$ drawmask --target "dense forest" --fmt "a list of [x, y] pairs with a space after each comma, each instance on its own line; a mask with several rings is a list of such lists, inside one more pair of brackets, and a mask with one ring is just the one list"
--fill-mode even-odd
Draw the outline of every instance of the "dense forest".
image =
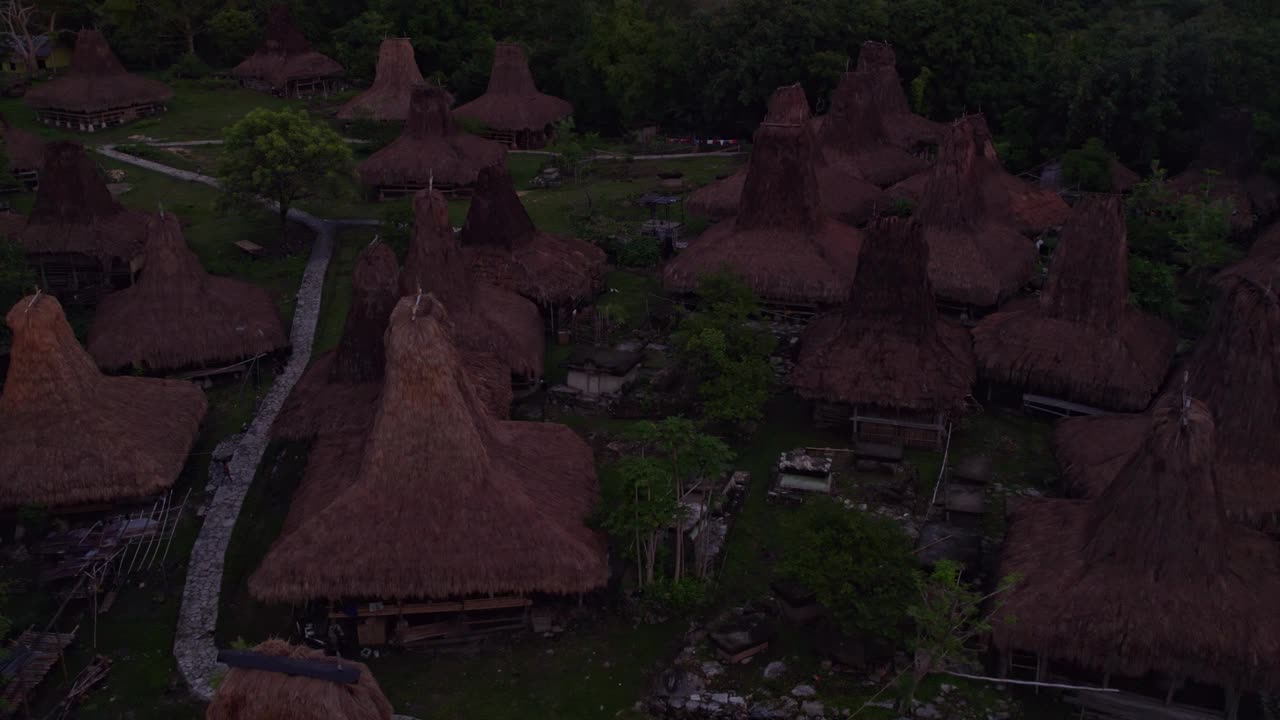
[[[669, 130], [746, 137], [761, 117], [765, 100], [774, 87], [799, 80], [820, 110], [863, 39], [887, 40], [896, 46], [899, 68], [916, 110], [938, 120], [981, 109], [991, 121], [1005, 163], [1014, 170], [1031, 167], [1096, 137], [1128, 164], [1142, 170], [1154, 161], [1176, 170], [1194, 153], [1199, 130], [1219, 107], [1245, 105], [1253, 108], [1264, 155], [1280, 162], [1280, 83], [1275, 79], [1280, 62], [1280, 3], [1268, 0], [577, 0], [293, 0], [296, 18], [317, 47], [345, 64], [356, 80], [371, 77], [378, 41], [387, 36], [411, 36], [423, 71], [465, 100], [483, 91], [494, 41], [516, 40], [528, 47], [540, 87], [574, 102], [578, 126], [613, 135], [652, 123]], [[95, 25], [105, 30], [126, 64], [194, 75], [239, 61], [257, 42], [266, 0], [60, 0], [59, 28]]]

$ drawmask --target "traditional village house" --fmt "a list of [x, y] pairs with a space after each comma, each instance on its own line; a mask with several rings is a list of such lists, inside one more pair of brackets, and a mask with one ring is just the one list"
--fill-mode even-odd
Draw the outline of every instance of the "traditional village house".
[[1259, 151], [1252, 112], [1241, 107], [1221, 110], [1217, 118], [1207, 126], [1197, 156], [1186, 170], [1171, 179], [1171, 185], [1177, 192], [1201, 196], [1207, 192], [1210, 198], [1227, 202], [1231, 207], [1230, 221], [1233, 229], [1243, 232], [1250, 230], [1259, 222], [1267, 222], [1280, 208], [1280, 184], [1263, 171], [1259, 159], [1263, 155]]
[[5, 317], [14, 337], [9, 366], [0, 403], [0, 507], [27, 505], [66, 506], [139, 498], [166, 490], [174, 483], [185, 463], [208, 405], [201, 391], [188, 382], [145, 378], [103, 376], [76, 340], [56, 297], [38, 293], [18, 301]]
[[382, 148], [360, 163], [358, 170], [362, 183], [372, 189], [380, 199], [410, 194], [429, 187], [451, 194], [470, 189], [474, 185], [481, 169], [505, 162], [506, 152], [502, 146], [492, 141], [469, 134], [457, 128], [449, 108], [450, 98], [446, 92], [436, 87], [419, 85], [412, 90], [412, 101], [408, 120], [402, 133], [394, 142]]
[[994, 625], [996, 646], [1007, 656], [1017, 650], [1036, 654], [1036, 676], [1042, 680], [1047, 672], [1111, 686], [1151, 693], [1164, 698], [1143, 703], [1137, 696], [1081, 693], [1080, 701], [1105, 715], [1109, 706], [1127, 705], [1126, 717], [1187, 717], [1163, 708], [1196, 683], [1224, 688], [1226, 717], [1236, 718], [1242, 691], [1280, 687], [1280, 617], [1273, 600], [1280, 595], [1280, 549], [1264, 535], [1229, 523], [1224, 515], [1216, 470], [1215, 423], [1208, 407], [1184, 394], [1170, 393], [1158, 402], [1136, 450], [1097, 499], [1082, 501], [1026, 499], [1013, 514], [1004, 550], [1002, 572], [1021, 579], [1005, 597]]
[[492, 285], [512, 290], [534, 301], [545, 311], [553, 326], [561, 324], [560, 315], [590, 299], [602, 289], [606, 255], [599, 247], [580, 239], [539, 231], [521, 203], [505, 164], [499, 163], [482, 169], [478, 176], [468, 214], [461, 235], [464, 257], [479, 280]]
[[165, 111], [167, 102], [174, 96], [172, 90], [164, 83], [127, 72], [110, 48], [102, 34], [96, 30], [84, 29], [78, 33], [70, 69], [65, 75], [34, 87], [25, 94], [23, 101], [35, 110], [39, 120], [46, 124], [87, 132], [92, 132], [123, 124]]
[[112, 196], [93, 162], [79, 144], [65, 141], [47, 143], [43, 177], [30, 217], [19, 234], [30, 263], [35, 266], [40, 286], [66, 299], [94, 302], [101, 293], [130, 285], [133, 275], [141, 266], [147, 219], [146, 213], [125, 208]]
[[196, 367], [205, 368], [261, 356], [289, 347], [289, 339], [273, 301], [264, 289], [237, 279], [209, 275], [186, 244], [177, 217], [163, 212], [148, 219], [145, 263], [134, 286], [106, 296], [97, 308], [87, 343], [88, 350], [102, 369], [115, 370], [131, 367], [157, 371]]
[[[392, 622], [393, 640], [408, 642], [468, 632], [493, 620], [487, 613], [502, 609], [524, 611], [533, 595], [583, 593], [603, 586], [609, 576], [604, 539], [583, 523], [599, 499], [591, 449], [568, 428], [554, 424], [497, 421], [484, 409], [455, 344], [446, 310], [431, 294], [402, 298], [393, 312], [386, 338], [386, 375], [375, 418], [352, 482], [346, 489], [275, 542], [249, 582], [250, 593], [262, 601], [300, 603], [322, 600], [378, 600], [352, 608], [362, 624], [360, 635], [375, 642], [381, 633], [367, 625]], [[487, 614], [482, 619], [469, 614], [468, 608]]]
[[[1208, 332], [1198, 345], [1185, 369], [1188, 392], [1202, 399], [1214, 416], [1218, 434], [1215, 470], [1219, 495], [1229, 517], [1266, 530], [1280, 529], [1280, 445], [1275, 441], [1280, 422], [1280, 302], [1276, 299], [1280, 281], [1280, 242], [1270, 243], [1260, 240], [1247, 260], [1227, 270], [1218, 279], [1221, 291]], [[1092, 497], [1101, 494], [1137, 450], [1152, 419], [1147, 415], [1116, 415], [1103, 417], [1075, 418], [1059, 423], [1051, 438], [1070, 491]], [[1270, 235], [1280, 241], [1280, 225]]]
[[329, 657], [320, 651], [293, 645], [278, 639], [271, 639], [256, 646], [251, 653], [239, 652], [230, 665], [206, 711], [205, 720], [392, 720], [392, 707], [367, 667], [361, 663], [338, 657]]
[[[881, 190], [858, 176], [837, 168], [827, 162], [819, 145], [811, 143], [812, 161], [816, 175], [821, 206], [827, 215], [853, 225], [859, 225], [867, 221], [877, 209], [884, 209], [889, 202]], [[737, 215], [749, 167], [745, 166], [733, 174], [699, 189], [689, 195], [686, 206], [690, 213], [718, 220]], [[808, 102], [801, 86], [797, 84], [777, 89], [771, 98], [763, 125], [802, 122], [809, 117]]]
[[1015, 388], [1029, 394], [1021, 397], [1057, 415], [1092, 414], [1095, 408], [1138, 412], [1147, 406], [1166, 378], [1176, 344], [1176, 335], [1167, 323], [1129, 304], [1127, 241], [1123, 202], [1118, 195], [1091, 195], [1080, 200], [1053, 255], [1047, 286], [1039, 299], [1018, 301], [983, 319], [973, 332], [980, 375], [990, 386]]
[[45, 141], [36, 134], [14, 126], [2, 115], [0, 115], [0, 131], [3, 135], [8, 162], [8, 168], [11, 175], [30, 189], [37, 186], [39, 173], [44, 164], [45, 150]]
[[232, 70], [232, 75], [245, 87], [285, 97], [304, 97], [338, 91], [345, 71], [339, 63], [313, 49], [296, 25], [287, 4], [276, 4], [268, 12], [264, 40], [256, 51]]
[[339, 109], [337, 118], [347, 121], [365, 119], [387, 122], [403, 122], [409, 119], [411, 112], [411, 95], [415, 87], [426, 84], [417, 65], [414, 49], [409, 38], [387, 38], [381, 42], [374, 81], [371, 87], [350, 100]]
[[[741, 276], [759, 297], [768, 303], [788, 305], [810, 310], [819, 305], [831, 305], [846, 299], [856, 271], [862, 236], [858, 230], [828, 217], [820, 206], [817, 177], [812, 159], [816, 141], [809, 120], [808, 103], [779, 103], [789, 112], [773, 115], [779, 122], [765, 123], [757, 130], [738, 215], [713, 226], [665, 267], [662, 284], [669, 291], [687, 293], [695, 291], [700, 276], [726, 268]], [[800, 90], [795, 86], [778, 89], [774, 97], [791, 95]]]
[[815, 401], [818, 418], [852, 419], [854, 438], [933, 448], [942, 447], [949, 414], [962, 411], [975, 379], [975, 364], [968, 331], [955, 320], [939, 317], [928, 279], [928, 249], [918, 222], [886, 218], [876, 222], [864, 243], [850, 299], [844, 306], [820, 318], [807, 329], [792, 380], [799, 396]]
[[587, 396], [615, 395], [620, 393], [638, 377], [640, 365], [644, 358], [642, 352], [596, 347], [580, 347], [573, 352], [564, 364], [567, 374], [565, 385]]
[[[31, 36], [35, 51], [35, 71], [57, 71], [72, 65], [73, 49], [56, 38], [52, 38], [46, 33]], [[29, 71], [24, 53], [20, 51], [25, 47], [26, 40], [10, 32], [0, 32], [0, 71], [10, 75], [27, 75]]]
[[518, 44], [498, 43], [486, 92], [478, 98], [457, 108], [455, 112], [460, 117], [482, 123], [486, 129], [486, 136], [511, 148], [534, 149], [544, 147], [551, 139], [550, 126], [573, 115], [573, 107], [568, 101], [539, 92], [536, 86], [524, 51]]

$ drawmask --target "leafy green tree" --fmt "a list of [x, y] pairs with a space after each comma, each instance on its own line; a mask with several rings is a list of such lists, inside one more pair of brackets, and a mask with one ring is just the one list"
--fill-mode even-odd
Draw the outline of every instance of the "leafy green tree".
[[229, 7], [223, 9], [211, 17], [206, 26], [213, 50], [212, 55], [214, 61], [221, 65], [232, 65], [242, 60], [250, 54], [256, 46], [262, 33], [262, 28], [250, 11]]
[[374, 11], [366, 11], [333, 32], [333, 40], [336, 50], [336, 59], [343, 64], [350, 75], [359, 78], [374, 78], [378, 49], [382, 40], [393, 35], [394, 27], [393, 22]]
[[833, 498], [818, 498], [806, 503], [802, 510], [784, 519], [785, 556], [782, 569], [812, 590], [842, 630], [852, 636], [894, 643], [906, 640], [907, 609], [917, 588], [916, 563], [909, 538], [892, 520], [878, 515], [846, 508]]
[[227, 129], [220, 159], [219, 174], [225, 199], [235, 203], [254, 202], [258, 197], [276, 202], [283, 232], [287, 222], [288, 210], [302, 199], [334, 199], [351, 190], [353, 174], [353, 158], [351, 150], [339, 135], [330, 128], [311, 119], [305, 111], [282, 110], [276, 111], [258, 108]]
[[1109, 192], [1111, 188], [1111, 168], [1112, 155], [1104, 146], [1101, 139], [1095, 137], [1087, 140], [1082, 147], [1069, 151], [1063, 155], [1062, 166], [1064, 176], [1069, 184], [1089, 192]]
[[674, 83], [680, 69], [675, 65], [679, 60], [679, 35], [670, 18], [655, 4], [645, 4], [637, 0], [615, 0], [597, 6], [591, 16], [591, 26], [584, 52], [591, 66], [601, 77], [611, 99], [618, 109], [619, 118], [624, 126], [662, 120], [668, 111]]
[[580, 134], [576, 132], [574, 119], [569, 117], [555, 123], [552, 140], [547, 149], [554, 154], [554, 162], [561, 172], [571, 175], [575, 183], [580, 179], [581, 171], [592, 158], [601, 145], [599, 135], [595, 133]]
[[483, 92], [490, 69], [494, 39], [494, 27], [501, 13], [508, 11], [494, 3], [468, 0], [371, 0], [367, 8], [391, 22], [396, 32], [412, 38], [423, 68], [443, 68], [449, 73], [448, 84], [461, 99], [474, 97]]
[[1178, 293], [1178, 275], [1176, 267], [1168, 263], [1152, 261], [1140, 255], [1131, 255], [1129, 262], [1130, 300], [1135, 306], [1179, 325], [1188, 310]]
[[[23, 296], [33, 291], [36, 285], [36, 277], [27, 260], [24, 250], [14, 238], [0, 236], [0, 307], [6, 311]], [[0, 324], [0, 344], [7, 345], [11, 335], [7, 325]]]

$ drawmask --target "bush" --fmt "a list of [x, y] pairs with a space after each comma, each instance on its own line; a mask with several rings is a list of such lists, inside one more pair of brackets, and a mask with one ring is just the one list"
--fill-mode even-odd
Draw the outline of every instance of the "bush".
[[167, 73], [170, 78], [179, 79], [200, 79], [209, 75], [211, 71], [210, 67], [194, 53], [186, 53], [168, 69]]
[[625, 267], [652, 267], [658, 264], [661, 258], [661, 244], [658, 239], [648, 236], [641, 236], [624, 243], [619, 243], [614, 253], [617, 263]]
[[1089, 192], [1109, 192], [1112, 188], [1110, 167], [1113, 155], [1105, 148], [1101, 139], [1095, 137], [1087, 140], [1082, 147], [1066, 152], [1062, 159], [1062, 169], [1064, 177], [1068, 184]]
[[650, 614], [684, 616], [692, 615], [708, 606], [711, 596], [708, 590], [709, 585], [706, 580], [694, 577], [685, 577], [678, 580], [662, 578], [646, 585], [640, 598], [642, 609]]

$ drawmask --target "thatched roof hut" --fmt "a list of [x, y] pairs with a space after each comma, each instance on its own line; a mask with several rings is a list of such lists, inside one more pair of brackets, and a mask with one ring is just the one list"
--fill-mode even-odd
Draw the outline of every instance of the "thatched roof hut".
[[1119, 196], [1092, 195], [1081, 200], [1066, 227], [1052, 260], [1047, 286], [1037, 303], [1017, 303], [982, 320], [973, 333], [980, 373], [989, 380], [1080, 403], [1120, 411], [1144, 410], [1167, 376], [1177, 339], [1170, 325], [1129, 305], [1126, 232], [1123, 203]]
[[1262, 170], [1259, 160], [1260, 155], [1252, 111], [1244, 108], [1229, 108], [1221, 111], [1206, 128], [1198, 154], [1186, 170], [1170, 180], [1172, 186], [1180, 192], [1201, 195], [1207, 186], [1210, 197], [1229, 203], [1232, 207], [1231, 224], [1238, 231], [1248, 231], [1260, 220], [1265, 222], [1280, 209], [1280, 185]]
[[946, 301], [981, 307], [993, 306], [1012, 295], [1028, 281], [1033, 273], [1036, 254], [1034, 245], [992, 211], [982, 190], [983, 165], [977, 136], [971, 124], [962, 119], [949, 128], [937, 161], [930, 170], [915, 216], [921, 220], [929, 250], [929, 275], [935, 294]]
[[402, 298], [392, 315], [386, 338], [387, 369], [384, 389], [355, 482], [310, 520], [277, 540], [249, 582], [251, 594], [263, 600], [282, 603], [350, 597], [439, 598], [494, 593], [572, 593], [592, 590], [605, 584], [608, 574], [604, 541], [583, 523], [599, 498], [590, 448], [569, 429], [555, 424], [493, 421], [483, 409], [455, 345], [446, 311], [431, 295]]
[[87, 344], [89, 352], [103, 369], [114, 370], [131, 366], [153, 370], [168, 370], [233, 362], [287, 348], [290, 341], [274, 304], [264, 289], [237, 279], [209, 275], [186, 244], [177, 217], [162, 213], [148, 218], [144, 268], [134, 286], [105, 297], [97, 308]]
[[0, 114], [0, 131], [3, 135], [8, 162], [8, 168], [10, 172], [21, 179], [23, 174], [39, 171], [44, 166], [45, 142], [40, 136], [11, 124], [4, 116]]
[[65, 75], [34, 87], [23, 96], [24, 102], [37, 111], [37, 116], [45, 123], [92, 131], [119, 124], [162, 111], [174, 92], [164, 83], [127, 72], [98, 30], [82, 29], [78, 34], [69, 72]]
[[884, 217], [870, 229], [862, 249], [849, 303], [819, 319], [806, 330], [792, 380], [798, 394], [809, 399], [888, 409], [953, 412], [962, 409], [976, 377], [970, 334], [957, 322], [939, 317], [928, 280], [928, 249], [917, 222]]
[[449, 221], [447, 201], [439, 191], [423, 190], [414, 196], [414, 234], [400, 279], [401, 295], [412, 295], [419, 291], [430, 293], [447, 309], [456, 333], [455, 339], [460, 351], [488, 353], [497, 356], [513, 374], [529, 378], [540, 377], [543, 369], [544, 349], [543, 325], [537, 306], [514, 292], [477, 282], [463, 255], [459, 241]]
[[[820, 207], [817, 177], [812, 159], [816, 140], [809, 124], [808, 104], [783, 104], [790, 114], [774, 115], [778, 122], [766, 122], [756, 131], [755, 144], [745, 180], [739, 212], [733, 219], [716, 224], [667, 265], [662, 276], [664, 287], [675, 292], [693, 292], [700, 276], [726, 268], [740, 275], [760, 297], [768, 301], [810, 304], [832, 304], [845, 301], [854, 278], [862, 233], [827, 216]], [[801, 92], [796, 86], [782, 88], [774, 94]]]
[[1137, 678], [1153, 672], [1241, 689], [1280, 688], [1280, 614], [1275, 613], [1274, 598], [1280, 594], [1280, 550], [1263, 535], [1227, 523], [1215, 474], [1215, 425], [1209, 409], [1198, 401], [1171, 395], [1158, 402], [1138, 449], [1103, 493], [1092, 501], [1027, 500], [1015, 511], [1006, 541], [1001, 572], [1022, 576], [1021, 582], [1006, 596], [1000, 614], [1017, 622], [995, 622], [995, 641], [999, 648], [1025, 650], [1106, 672]]
[[575, 305], [601, 291], [606, 255], [599, 247], [580, 239], [539, 231], [521, 203], [506, 165], [501, 163], [482, 168], [477, 178], [469, 211], [461, 234], [464, 256], [478, 278], [491, 285], [512, 290], [542, 305]]
[[494, 60], [486, 92], [478, 98], [455, 109], [458, 116], [480, 122], [494, 133], [495, 138], [521, 148], [539, 147], [545, 144], [547, 137], [545, 130], [548, 126], [573, 114], [573, 106], [565, 100], [542, 93], [536, 88], [526, 54], [520, 45], [509, 43], [497, 43]]
[[381, 121], [406, 121], [410, 116], [410, 96], [415, 88], [425, 83], [417, 64], [413, 46], [409, 38], [386, 38], [380, 44], [375, 77], [371, 87], [350, 100], [339, 109], [337, 117], [342, 120], [371, 119]]
[[[1280, 286], [1280, 260], [1264, 246], [1255, 250], [1247, 261], [1224, 272], [1219, 279], [1221, 294], [1207, 335], [1200, 341], [1186, 368], [1188, 392], [1202, 398], [1213, 414], [1219, 431], [1215, 464], [1219, 493], [1230, 516], [1261, 527], [1280, 527], [1280, 449], [1274, 439], [1280, 420], [1280, 311], [1275, 288]], [[1052, 437], [1055, 451], [1070, 487], [1077, 493], [1093, 496], [1102, 493], [1140, 445], [1141, 438], [1151, 419], [1145, 415], [1119, 415], [1103, 417], [1070, 419], [1059, 424]]]
[[232, 69], [232, 75], [245, 86], [290, 97], [331, 91], [337, 89], [338, 81], [346, 72], [339, 63], [313, 49], [296, 25], [288, 5], [281, 3], [271, 7], [268, 12], [263, 42], [252, 55]]
[[399, 138], [360, 163], [358, 171], [363, 184], [380, 189], [383, 195], [403, 194], [431, 186], [447, 191], [474, 185], [481, 168], [505, 162], [506, 152], [499, 144], [464, 132], [457, 128], [449, 109], [449, 95], [439, 88], [420, 85], [412, 89], [412, 103], [407, 124]]
[[[817, 179], [821, 206], [829, 216], [850, 224], [857, 225], [864, 223], [873, 215], [877, 208], [884, 208], [889, 202], [880, 189], [863, 179], [828, 163], [818, 143], [813, 143], [812, 161]], [[737, 214], [748, 169], [745, 165], [729, 177], [718, 180], [691, 193], [684, 204], [689, 213], [720, 221]], [[808, 103], [802, 88], [798, 84], [781, 88], [771, 97], [768, 112], [764, 120], [765, 125], [790, 122], [787, 118], [808, 117]]]
[[860, 48], [855, 70], [861, 73], [871, 73], [870, 82], [873, 105], [878, 111], [890, 140], [903, 148], [912, 149], [921, 145], [938, 144], [945, 134], [945, 125], [927, 119], [912, 112], [900, 77], [896, 69], [896, 54], [889, 44], [875, 41], [865, 41]]
[[276, 671], [233, 667], [226, 673], [206, 711], [205, 720], [380, 720], [392, 720], [393, 709], [365, 664], [341, 658], [325, 656], [323, 652], [300, 646], [294, 646], [282, 640], [272, 639], [257, 645], [252, 652], [265, 656], [354, 669], [358, 672], [358, 680], [352, 684]]
[[56, 298], [40, 294], [21, 299], [8, 313], [5, 320], [14, 334], [9, 369], [0, 402], [0, 489], [0, 506], [33, 505], [70, 505], [142, 497], [165, 490], [175, 482], [195, 441], [207, 404], [201, 390], [187, 382], [144, 378], [103, 376], [77, 341]]

